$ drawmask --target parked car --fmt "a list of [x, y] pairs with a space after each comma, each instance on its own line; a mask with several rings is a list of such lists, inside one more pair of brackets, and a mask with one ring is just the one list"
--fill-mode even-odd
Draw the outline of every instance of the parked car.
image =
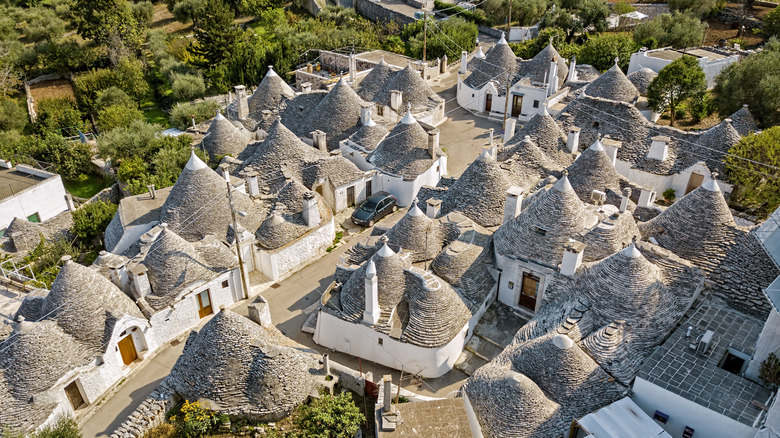
[[377, 221], [391, 213], [397, 211], [397, 199], [392, 195], [384, 191], [380, 191], [367, 198], [356, 208], [351, 217], [353, 223], [357, 225], [371, 227]]

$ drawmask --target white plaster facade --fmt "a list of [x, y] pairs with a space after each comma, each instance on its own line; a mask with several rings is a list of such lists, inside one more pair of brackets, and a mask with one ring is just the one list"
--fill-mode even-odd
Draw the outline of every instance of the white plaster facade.
[[657, 409], [669, 415], [668, 423], [661, 425], [665, 431], [674, 437], [682, 436], [683, 429], [687, 426], [695, 429], [695, 436], [710, 437], [751, 438], [755, 435], [756, 429], [697, 404], [645, 380], [640, 377], [636, 377], [632, 389], [634, 394], [631, 398], [642, 410], [652, 417]]
[[417, 195], [420, 188], [424, 186], [436, 187], [441, 177], [447, 175], [447, 156], [440, 156], [433, 164], [430, 168], [413, 180], [409, 181], [399, 176], [393, 175], [379, 170], [373, 180], [372, 192], [385, 191], [396, 197], [398, 206], [403, 207], [409, 206]]
[[[699, 162], [684, 170], [678, 173], [670, 175], [659, 175], [633, 168], [631, 163], [617, 159], [614, 164], [617, 172], [628, 179], [635, 184], [655, 190], [657, 197], [662, 198], [662, 192], [670, 188], [674, 190], [677, 198], [684, 196], [692, 174], [703, 175], [703, 182], [712, 179], [712, 174], [704, 162]], [[724, 193], [730, 193], [733, 189], [733, 185], [718, 179], [718, 184]]]
[[[48, 220], [65, 211], [69, 210], [63, 183], [59, 175], [43, 171], [24, 165], [18, 165], [15, 170], [41, 180], [34, 185], [18, 192], [0, 202], [0, 230], [7, 228], [15, 217], [27, 218], [37, 213], [41, 222]], [[0, 184], [2, 184], [2, 173], [0, 173]]]
[[335, 223], [333, 217], [331, 219], [308, 233], [288, 244], [273, 250], [258, 249], [257, 258], [260, 264], [255, 266], [265, 275], [276, 282], [280, 281], [325, 254], [327, 248], [332, 245], [335, 237]]
[[[530, 312], [534, 313], [539, 310], [545, 297], [544, 293], [548, 284], [548, 276], [555, 274], [556, 270], [530, 261], [515, 259], [495, 252], [496, 260], [497, 265], [501, 271], [499, 279], [497, 297], [498, 301], [511, 307], [526, 312]], [[539, 279], [535, 307], [531, 309], [520, 304], [520, 298], [522, 287], [524, 274], [528, 273]]]
[[[740, 55], [735, 53], [729, 56], [720, 55], [714, 52], [709, 56], [705, 56], [708, 50], [704, 49], [696, 49], [688, 52], [698, 57], [698, 61], [706, 76], [707, 80], [708, 88], [713, 88], [715, 84], [715, 78], [724, 68], [733, 63], [739, 61]], [[673, 60], [652, 56], [653, 53], [674, 50], [669, 48], [661, 48], [652, 50], [641, 50], [632, 54], [627, 73], [630, 74], [643, 68], [649, 68], [657, 73]]]
[[[508, 118], [513, 118], [521, 122], [527, 121], [534, 115], [542, 112], [545, 104], [549, 109], [560, 102], [568, 93], [568, 87], [551, 94], [548, 91], [549, 87], [545, 84], [530, 84], [518, 82], [511, 86], [509, 90], [510, 101], [508, 107], [503, 89], [499, 96], [498, 82], [492, 81], [486, 84], [480, 89], [473, 89], [463, 81], [463, 77], [459, 75], [457, 87], [457, 102], [462, 107], [481, 112], [487, 111], [487, 95], [491, 94], [490, 115], [503, 118], [505, 110]], [[520, 104], [519, 108], [515, 108], [516, 103]]]

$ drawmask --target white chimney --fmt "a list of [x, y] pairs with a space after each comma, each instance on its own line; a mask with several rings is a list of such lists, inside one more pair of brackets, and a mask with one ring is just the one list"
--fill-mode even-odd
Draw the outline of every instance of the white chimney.
[[438, 199], [429, 199], [426, 201], [427, 207], [426, 212], [426, 216], [434, 220], [439, 215], [441, 208], [442, 201]]
[[318, 204], [315, 194], [310, 191], [304, 194], [303, 205], [303, 209], [302, 213], [304, 221], [308, 227], [315, 227], [320, 224], [321, 219], [319, 211]]
[[558, 74], [558, 66], [554, 58], [551, 62], [549, 71], [548, 82], [549, 86], [550, 94], [554, 94], [558, 91], [559, 81], [557, 74]]
[[373, 103], [365, 103], [361, 105], [361, 111], [360, 116], [361, 122], [363, 126], [368, 126], [372, 121], [372, 113]]
[[573, 57], [570, 63], [569, 68], [569, 72], [567, 78], [567, 82], [575, 81], [577, 80], [576, 63], [576, 57]]
[[428, 150], [429, 154], [432, 159], [437, 159], [436, 152], [439, 147], [440, 135], [440, 130], [436, 128], [428, 131]]
[[75, 211], [75, 207], [72, 196], [68, 193], [65, 194], [65, 199], [68, 210], [73, 211]]
[[660, 161], [664, 161], [668, 156], [668, 143], [672, 140], [666, 136], [656, 136], [651, 138], [652, 142], [649, 151], [648, 150], [647, 158], [656, 160]]
[[225, 181], [230, 182], [230, 178], [229, 165], [226, 163], [224, 163], [219, 165], [219, 167], [225, 180]]
[[507, 118], [505, 126], [503, 141], [506, 145], [513, 136], [514, 136], [515, 132], [516, 123], [516, 119], [512, 118]]
[[516, 186], [512, 186], [507, 190], [506, 195], [503, 223], [505, 224], [514, 218], [521, 212], [523, 197], [523, 188]]
[[623, 193], [619, 210], [622, 213], [626, 212], [628, 205], [631, 193], [632, 193], [632, 189], [628, 187], [627, 187], [623, 189]]
[[572, 153], [578, 151], [579, 145], [579, 138], [581, 129], [575, 126], [570, 128], [567, 137], [567, 141], [566, 146], [567, 152]]
[[349, 65], [350, 83], [355, 84], [356, 74], [356, 59], [354, 53], [353, 53], [349, 55]]
[[567, 276], [573, 276], [576, 272], [582, 262], [583, 254], [586, 245], [580, 241], [570, 240], [564, 247], [562, 261], [560, 267], [560, 273]]
[[383, 401], [383, 412], [392, 412], [392, 375], [383, 375], [383, 390], [384, 394]]
[[401, 109], [402, 105], [402, 92], [398, 90], [391, 90], [390, 93], [391, 93], [390, 100], [390, 105], [391, 109], [398, 113]]
[[655, 201], [656, 196], [656, 192], [649, 188], [642, 188], [640, 194], [638, 205], [640, 207], [650, 207]]
[[494, 128], [490, 128], [489, 133], [489, 142], [490, 146], [493, 146], [494, 144]]
[[324, 152], [328, 152], [327, 141], [327, 135], [324, 131], [316, 130], [311, 132], [313, 142], [313, 146]]
[[239, 119], [245, 119], [249, 116], [248, 103], [248, 99], [245, 86], [243, 85], [235, 85], [237, 113]]
[[372, 325], [378, 322], [381, 312], [378, 300], [378, 280], [375, 263], [374, 263], [373, 259], [369, 259], [365, 273], [365, 308], [363, 318], [365, 322]]
[[466, 51], [462, 51], [461, 56], [461, 62], [459, 74], [466, 74], [467, 72], [468, 57], [468, 53]]
[[300, 84], [301, 92], [304, 93], [308, 93], [312, 91], [312, 86], [311, 82], [304, 82]]
[[603, 138], [602, 142], [605, 152], [614, 166], [616, 165], [617, 155], [618, 155], [618, 151], [622, 146], [622, 142], [608, 138]]
[[259, 195], [258, 173], [254, 171], [246, 173], [246, 178], [249, 191], [249, 195], [253, 197]]
[[151, 292], [151, 288], [147, 273], [147, 267], [142, 264], [138, 264], [129, 269], [128, 269], [132, 292], [138, 299], [146, 296]]
[[486, 152], [488, 156], [489, 156], [494, 160], [496, 160], [497, 156], [497, 146], [494, 144], [483, 145], [483, 152]]

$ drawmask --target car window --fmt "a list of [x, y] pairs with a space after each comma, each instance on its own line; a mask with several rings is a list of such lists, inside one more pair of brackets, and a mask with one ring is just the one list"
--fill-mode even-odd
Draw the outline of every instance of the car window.
[[387, 199], [383, 199], [379, 204], [378, 210], [384, 209], [388, 204], [387, 203]]
[[361, 209], [367, 212], [372, 212], [376, 210], [377, 208], [377, 203], [369, 199], [368, 199], [361, 204]]

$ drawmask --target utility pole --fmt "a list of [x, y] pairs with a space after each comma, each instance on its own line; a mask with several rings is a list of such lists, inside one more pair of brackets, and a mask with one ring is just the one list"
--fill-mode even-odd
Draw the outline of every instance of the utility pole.
[[233, 189], [231, 183], [227, 181], [227, 185], [229, 204], [231, 212], [232, 222], [235, 240], [242, 286], [244, 292], [243, 294], [245, 298], [249, 298], [250, 288], [248, 278], [248, 273], [245, 272], [246, 268], [243, 262], [240, 243], [240, 233], [238, 227], [235, 208], [234, 208], [232, 192]]
[[510, 97], [509, 93], [510, 85], [510, 75], [511, 74], [507, 73], [505, 97], [505, 110], [503, 118], [502, 131], [502, 137], [506, 130], [506, 124]]
[[426, 61], [427, 41], [427, 12], [423, 10], [424, 30], [424, 41], [423, 54], [423, 58], [422, 60], [424, 64]]

